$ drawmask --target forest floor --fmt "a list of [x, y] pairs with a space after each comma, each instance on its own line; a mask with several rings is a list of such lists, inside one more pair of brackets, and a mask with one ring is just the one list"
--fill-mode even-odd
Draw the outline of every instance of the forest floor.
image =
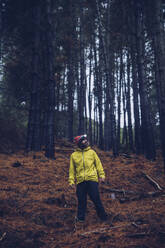
[[95, 149], [101, 159], [106, 175], [106, 182], [100, 186], [100, 192], [103, 203], [107, 212], [111, 214], [111, 218], [105, 223], [100, 221], [97, 217], [92, 202], [88, 201], [88, 205], [86, 221], [82, 226], [75, 225], [74, 220], [76, 213], [77, 200], [74, 192], [68, 188], [68, 181], [69, 159], [70, 155], [73, 151], [72, 145], [66, 142], [61, 141], [56, 148], [56, 160], [50, 160], [44, 157], [43, 153], [39, 153], [35, 154], [31, 153], [27, 155], [22, 152], [11, 154], [0, 154], [0, 247], [5, 248], [68, 248], [72, 247], [77, 248], [164, 248], [165, 246], [165, 177], [163, 167], [163, 162], [159, 156], [156, 161], [152, 162], [147, 160], [142, 156], [137, 156], [133, 154], [122, 154], [115, 160], [109, 152], [105, 152]]

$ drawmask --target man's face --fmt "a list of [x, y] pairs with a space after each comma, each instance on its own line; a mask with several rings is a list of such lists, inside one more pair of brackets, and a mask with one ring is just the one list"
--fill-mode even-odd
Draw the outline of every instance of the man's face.
[[89, 146], [89, 142], [88, 142], [87, 138], [84, 138], [79, 144], [78, 146], [82, 149], [87, 148]]
[[85, 139], [83, 139], [81, 143], [85, 145], [89, 144], [88, 140], [87, 139], [86, 137]]

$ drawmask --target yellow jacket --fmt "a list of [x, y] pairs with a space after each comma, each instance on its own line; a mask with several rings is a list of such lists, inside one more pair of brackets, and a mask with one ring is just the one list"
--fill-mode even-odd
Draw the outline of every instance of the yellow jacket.
[[89, 181], [89, 180], [98, 182], [98, 177], [101, 178], [105, 178], [105, 174], [100, 160], [95, 151], [93, 150], [89, 147], [85, 148], [87, 149], [82, 150], [79, 148], [74, 152], [71, 155], [70, 160], [69, 179], [69, 184], [71, 185], [75, 183], [76, 180], [76, 184], [80, 183], [84, 181]]

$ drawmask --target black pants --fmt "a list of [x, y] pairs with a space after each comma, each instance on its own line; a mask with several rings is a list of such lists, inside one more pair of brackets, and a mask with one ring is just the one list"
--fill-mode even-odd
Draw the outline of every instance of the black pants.
[[98, 217], [103, 220], [106, 220], [107, 216], [107, 215], [102, 204], [99, 193], [98, 187], [98, 183], [93, 181], [85, 181], [83, 182], [78, 184], [77, 186], [77, 190], [76, 192], [78, 200], [78, 205], [77, 218], [80, 220], [85, 220], [85, 216], [87, 204], [87, 196], [88, 194], [90, 198], [93, 202], [95, 206]]

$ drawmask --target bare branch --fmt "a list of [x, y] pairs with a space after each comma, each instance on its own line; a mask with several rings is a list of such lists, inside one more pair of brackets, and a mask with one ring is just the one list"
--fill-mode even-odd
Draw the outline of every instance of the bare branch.
[[7, 233], [5, 231], [0, 238], [0, 241], [2, 241], [5, 237]]
[[149, 234], [151, 233], [147, 233], [143, 232], [144, 233], [137, 233], [131, 234], [127, 234], [126, 237], [133, 238], [143, 238], [143, 237], [151, 235]]
[[78, 234], [81, 236], [84, 236], [85, 237], [91, 234], [103, 233], [107, 232], [106, 233], [111, 230], [118, 228], [124, 227], [132, 225], [132, 223], [127, 224], [121, 225], [120, 225], [112, 227], [109, 227], [101, 228], [90, 231]]
[[162, 190], [162, 189], [158, 183], [152, 178], [148, 175], [144, 173], [143, 172], [144, 175], [151, 183], [152, 184], [155, 186], [156, 186], [156, 188], [160, 189], [158, 190]]

